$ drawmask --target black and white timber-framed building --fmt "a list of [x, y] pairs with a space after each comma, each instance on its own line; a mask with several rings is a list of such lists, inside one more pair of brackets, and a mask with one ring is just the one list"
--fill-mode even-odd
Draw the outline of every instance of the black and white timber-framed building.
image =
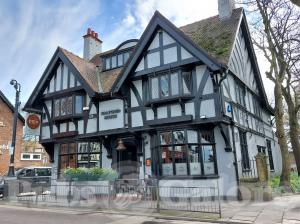
[[[268, 154], [270, 171], [278, 174], [281, 170], [281, 157], [271, 125], [272, 110], [268, 103], [250, 36], [245, 14], [242, 8], [234, 8], [232, 2], [219, 0], [219, 15], [178, 28], [158, 12], [154, 14], [140, 39], [127, 40], [114, 49], [105, 52], [101, 52], [102, 42], [95, 32], [89, 29], [84, 38], [84, 57], [80, 58], [59, 46], [25, 106], [25, 110], [32, 113], [40, 113], [42, 122], [40, 137], [40, 141], [49, 154], [53, 163], [53, 178], [58, 180], [62, 178], [65, 167], [92, 167], [96, 166], [118, 169], [121, 179], [158, 179], [160, 185], [215, 186], [219, 182], [222, 196], [236, 196], [236, 189], [241, 173], [251, 169], [250, 162], [259, 151]], [[116, 149], [120, 142], [127, 148], [120, 153]]]

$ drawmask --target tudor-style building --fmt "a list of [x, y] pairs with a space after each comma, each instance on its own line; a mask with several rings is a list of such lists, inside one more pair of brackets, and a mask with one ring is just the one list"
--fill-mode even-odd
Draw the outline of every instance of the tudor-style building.
[[[126, 41], [110, 51], [101, 52], [102, 41], [98, 38], [98, 34], [89, 29], [84, 38], [84, 58], [79, 57], [59, 46], [25, 106], [25, 111], [42, 114], [42, 123], [40, 141], [51, 157], [53, 164], [53, 179], [63, 178], [63, 170], [67, 167], [111, 167], [119, 171], [121, 179], [158, 179], [160, 185], [215, 186], [219, 183], [222, 195], [236, 196], [236, 189], [239, 178], [243, 173], [255, 168], [251, 166], [250, 161], [261, 150], [269, 156], [270, 170], [276, 173], [281, 172], [281, 157], [273, 134], [270, 117], [274, 114], [267, 100], [243, 9], [234, 9], [232, 1], [220, 1], [219, 15], [178, 28], [158, 12], [155, 13], [140, 39]], [[120, 152], [116, 149], [123, 144], [126, 149]]]

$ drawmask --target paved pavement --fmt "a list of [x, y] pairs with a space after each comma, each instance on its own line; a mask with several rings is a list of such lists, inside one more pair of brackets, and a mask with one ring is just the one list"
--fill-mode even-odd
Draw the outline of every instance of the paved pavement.
[[300, 224], [300, 195], [291, 195], [293, 196], [277, 197], [272, 201], [268, 202], [258, 202], [254, 203], [248, 202], [235, 202], [227, 203], [223, 204], [222, 209], [223, 212], [222, 217], [222, 221], [242, 222], [249, 223], [274, 224], [280, 223], [289, 224]]
[[30, 208], [20, 207], [5, 205], [0, 205], [0, 224], [22, 224], [26, 223], [35, 224], [80, 224], [84, 223], [93, 224], [203, 224], [203, 222], [185, 221], [180, 221], [156, 219], [152, 217], [140, 216], [135, 216], [112, 214], [107, 214], [95, 212], [83, 212], [68, 210], [46, 209]]
[[[202, 222], [188, 221], [181, 221], [177, 220], [173, 221], [157, 218], [144, 216], [122, 215], [118, 213], [110, 214], [104, 211], [100, 213], [90, 210], [69, 210], [53, 208], [44, 209], [32, 208], [16, 207], [8, 205], [0, 205], [0, 224], [15, 224], [24, 223], [24, 220], [31, 224], [57, 224], [61, 223], [68, 224], [74, 224], [86, 222], [90, 224], [130, 224], [195, 224], [199, 224]], [[249, 202], [245, 201], [241, 202], [236, 201], [232, 202], [222, 203], [222, 218], [218, 220], [214, 219], [215, 223], [243, 223], [280, 224], [300, 224], [300, 195], [292, 195], [294, 196], [276, 197], [273, 201], [267, 202]], [[206, 223], [214, 222], [213, 221], [205, 222]]]

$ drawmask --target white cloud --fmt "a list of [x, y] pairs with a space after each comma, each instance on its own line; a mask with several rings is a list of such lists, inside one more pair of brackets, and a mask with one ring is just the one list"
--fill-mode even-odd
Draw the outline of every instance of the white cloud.
[[3, 2], [0, 3], [0, 19], [1, 23], [0, 44], [1, 51], [0, 54], [0, 65], [1, 69], [0, 74], [1, 79], [0, 86], [1, 90], [5, 89], [5, 92], [11, 100], [13, 100], [14, 92], [13, 88], [8, 84], [11, 78], [17, 79], [22, 85], [21, 101], [26, 101], [31, 93], [46, 67], [57, 46], [62, 46], [68, 49], [71, 49], [76, 52], [82, 52], [82, 40], [78, 37], [82, 36], [82, 31], [85, 27], [84, 24], [94, 17], [98, 15], [100, 6], [99, 2], [91, 1], [87, 5], [85, 0], [77, 1], [75, 5], [73, 1], [63, 1], [58, 3], [54, 2], [45, 5], [43, 1], [35, 1], [19, 1], [14, 7], [14, 11], [8, 11], [8, 6], [5, 6]]
[[[105, 42], [104, 44], [104, 48], [108, 47], [113, 48], [120, 43], [125, 40], [131, 38], [139, 38], [142, 33], [148, 24], [155, 11], [156, 10], [160, 11], [163, 15], [174, 23], [177, 27], [184, 25], [206, 18], [213, 16], [218, 14], [218, 9], [217, 0], [212, 1], [202, 0], [187, 0], [183, 1], [179, 0], [135, 0], [135, 3], [127, 6], [126, 18], [134, 18], [133, 22], [127, 25], [123, 23], [114, 30], [111, 41]], [[262, 77], [266, 92], [270, 102], [273, 100], [273, 83], [265, 77], [265, 72], [268, 68], [268, 63], [262, 54], [258, 52], [257, 55]]]

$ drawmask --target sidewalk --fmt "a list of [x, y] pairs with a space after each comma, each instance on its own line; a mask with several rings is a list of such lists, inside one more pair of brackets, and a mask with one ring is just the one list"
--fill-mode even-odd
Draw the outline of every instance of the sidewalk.
[[[240, 202], [234, 201], [222, 203], [222, 218], [218, 219], [217, 217], [194, 212], [195, 217], [182, 217], [178, 211], [176, 214], [162, 212], [161, 214], [148, 210], [148, 213], [141, 213], [137, 211], [135, 213], [128, 211], [101, 210], [88, 208], [62, 207], [58, 209], [62, 210], [73, 210], [80, 211], [84, 213], [91, 213], [116, 214], [122, 214], [132, 216], [146, 216], [161, 219], [165, 219], [179, 222], [179, 220], [184, 221], [191, 221], [186, 223], [210, 222], [211, 223], [248, 223], [275, 224], [279, 223], [288, 224], [300, 224], [300, 195], [293, 195], [291, 196], [276, 197], [273, 201], [267, 202]], [[52, 204], [52, 208], [50, 204], [43, 209], [55, 209], [55, 205]], [[18, 205], [24, 206], [25, 204], [18, 203]], [[30, 205], [34, 207], [34, 203]]]
[[274, 224], [280, 223], [289, 224], [300, 224], [300, 195], [294, 195], [290, 196], [276, 197], [273, 201], [267, 202], [255, 202], [257, 203], [249, 202], [235, 202], [223, 203], [222, 208], [222, 221], [239, 222], [251, 223]]

